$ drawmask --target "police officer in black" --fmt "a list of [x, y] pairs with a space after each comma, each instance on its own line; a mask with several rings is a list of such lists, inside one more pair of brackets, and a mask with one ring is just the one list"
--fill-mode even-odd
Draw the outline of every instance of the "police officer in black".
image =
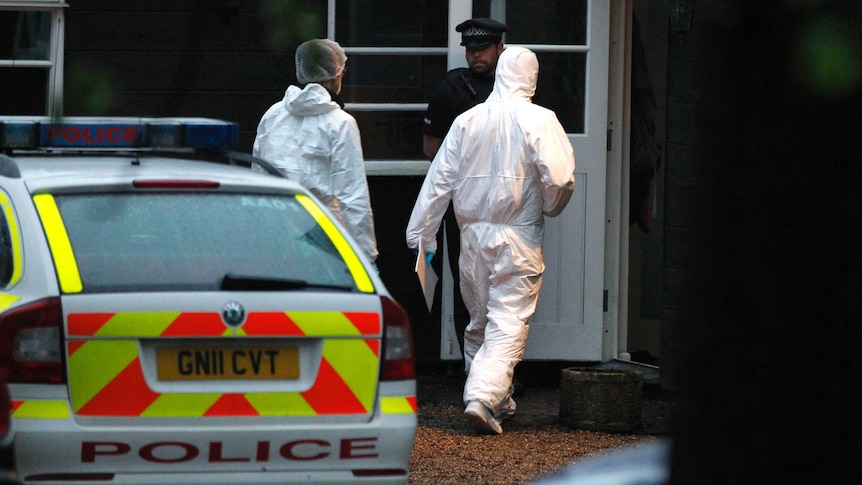
[[[423, 150], [428, 159], [433, 159], [440, 147], [452, 123], [457, 116], [487, 99], [493, 89], [497, 60], [504, 48], [501, 35], [508, 30], [506, 25], [488, 18], [473, 18], [456, 26], [456, 31], [462, 34], [461, 45], [466, 47], [466, 59], [469, 67], [453, 69], [447, 73], [446, 79], [441, 82], [432, 93], [425, 116], [422, 130], [423, 134]], [[444, 217], [451, 271], [454, 279], [454, 324], [459, 341], [463, 346], [463, 334], [470, 318], [460, 294], [458, 259], [460, 252], [460, 236], [451, 203]], [[441, 268], [434, 267], [439, 272]]]
[[466, 59], [469, 67], [454, 69], [448, 72], [445, 80], [438, 85], [430, 98], [423, 125], [423, 150], [428, 159], [433, 159], [455, 117], [470, 108], [486, 100], [493, 88], [497, 60], [504, 48], [501, 35], [508, 30], [506, 25], [488, 18], [473, 18], [456, 26], [456, 31], [462, 34], [461, 45], [466, 47]]

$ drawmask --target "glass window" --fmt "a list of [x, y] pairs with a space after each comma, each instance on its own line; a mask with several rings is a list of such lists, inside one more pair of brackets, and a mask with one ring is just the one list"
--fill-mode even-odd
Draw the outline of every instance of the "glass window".
[[50, 12], [41, 11], [37, 12], [0, 11], [0, 59], [13, 60], [48, 60], [51, 33]]
[[218, 291], [227, 274], [263, 284], [295, 280], [328, 287], [356, 288], [353, 277], [331, 241], [316, 222], [294, 197], [281, 195], [243, 194], [124, 193], [120, 194], [57, 195], [56, 201], [68, 233], [78, 266], [85, 293], [135, 291]]
[[585, 85], [587, 56], [583, 53], [547, 53], [537, 52], [540, 67], [534, 103], [545, 107], [554, 111], [567, 133], [585, 133]]
[[5, 211], [0, 211], [0, 287], [5, 287], [10, 283], [14, 268], [13, 246]]
[[448, 0], [336, 0], [336, 14], [335, 39], [343, 46], [388, 47], [445, 47], [447, 43], [447, 17], [440, 12], [448, 12]]
[[[588, 0], [508, 0], [501, 2], [497, 0], [473, 0], [473, 17], [488, 17], [503, 21], [509, 27], [504, 40], [508, 43], [519, 44], [585, 45], [587, 37], [587, 22]], [[499, 12], [501, 3], [505, 12]]]
[[383, 160], [426, 159], [422, 150], [422, 138], [421, 129], [424, 112], [418, 111], [358, 111], [350, 113], [356, 118], [361, 133], [363, 144], [363, 155], [366, 160]]
[[0, 113], [11, 115], [29, 115], [46, 113], [46, 92], [38, 87], [48, 85], [48, 70], [41, 68], [19, 67], [0, 67]]
[[358, 102], [365, 103], [426, 103], [432, 89], [446, 76], [446, 58], [442, 56], [412, 55], [365, 55], [353, 54], [348, 56], [348, 69], [343, 80], [341, 96], [344, 101], [350, 103]]
[[583, 133], [585, 129], [585, 95], [587, 54], [580, 52], [542, 52], [541, 45], [585, 46], [587, 41], [588, 9], [588, 0], [475, 0], [473, 4], [473, 16], [478, 17], [489, 17], [504, 21], [509, 28], [503, 40], [510, 44], [534, 44], [540, 65], [538, 83], [534, 102], [555, 111], [567, 133]]

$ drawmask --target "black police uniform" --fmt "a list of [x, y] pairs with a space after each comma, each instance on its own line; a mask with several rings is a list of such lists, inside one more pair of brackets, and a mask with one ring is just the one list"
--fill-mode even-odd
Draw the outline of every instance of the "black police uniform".
[[[493, 89], [495, 73], [493, 71], [484, 75], [477, 75], [468, 68], [457, 68], [448, 72], [445, 80], [439, 84], [431, 96], [424, 120], [422, 133], [438, 138], [444, 138], [455, 117], [487, 99]], [[462, 47], [479, 47], [502, 42], [502, 33], [507, 31], [506, 25], [488, 18], [473, 18], [456, 26], [456, 31], [462, 33]]]
[[422, 130], [424, 134], [443, 139], [455, 118], [455, 117], [480, 103], [485, 101], [492, 91], [494, 83], [493, 71], [490, 75], [477, 75], [467, 68], [457, 68], [448, 72], [445, 80], [438, 85], [431, 96], [425, 116]]

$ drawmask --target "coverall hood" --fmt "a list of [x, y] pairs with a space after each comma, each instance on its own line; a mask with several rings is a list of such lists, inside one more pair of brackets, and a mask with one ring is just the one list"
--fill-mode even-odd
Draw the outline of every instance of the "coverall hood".
[[524, 100], [530, 102], [535, 93], [539, 66], [536, 54], [525, 48], [514, 46], [510, 46], [505, 48], [498, 60], [495, 76], [494, 88], [487, 101], [492, 102]]
[[293, 85], [289, 86], [285, 93], [284, 102], [284, 107], [287, 112], [295, 116], [306, 116], [322, 114], [340, 108], [338, 104], [332, 100], [332, 97], [328, 90], [321, 85], [314, 83], [309, 83], [302, 89]]

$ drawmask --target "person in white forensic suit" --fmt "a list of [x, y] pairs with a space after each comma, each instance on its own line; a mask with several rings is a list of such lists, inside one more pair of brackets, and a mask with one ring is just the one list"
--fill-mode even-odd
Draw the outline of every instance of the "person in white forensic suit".
[[295, 57], [297, 79], [300, 85], [291, 85], [287, 88], [284, 98], [270, 107], [261, 118], [253, 146], [253, 155], [269, 162], [290, 180], [297, 181], [308, 189], [326, 205], [356, 241], [372, 263], [377, 259], [378, 252], [359, 129], [355, 118], [343, 110], [344, 104], [339, 98], [347, 57], [343, 49], [337, 42], [326, 39], [312, 39], [301, 44], [297, 49]]
[[513, 370], [522, 358], [528, 333], [528, 320], [535, 311], [544, 269], [542, 250], [545, 216], [559, 216], [573, 193], [575, 161], [573, 148], [554, 112], [532, 103], [538, 75], [538, 60], [533, 51], [509, 45], [498, 59], [494, 88], [487, 101], [468, 110], [455, 119], [431, 165], [416, 200], [406, 231], [407, 247], [417, 249], [420, 240], [426, 253], [436, 253], [436, 233], [450, 199], [462, 236], [459, 268], [462, 293], [471, 318], [464, 337], [466, 381], [464, 389], [465, 417], [478, 434], [502, 434], [502, 421], [514, 413], [516, 405], [512, 397]]

